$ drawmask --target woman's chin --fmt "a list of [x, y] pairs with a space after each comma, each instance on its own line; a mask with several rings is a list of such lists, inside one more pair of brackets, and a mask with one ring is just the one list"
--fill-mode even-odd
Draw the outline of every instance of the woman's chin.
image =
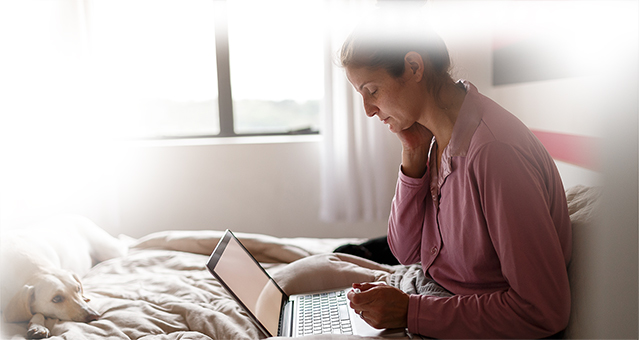
[[403, 127], [399, 126], [399, 127], [396, 125], [388, 124], [388, 128], [391, 132], [396, 133], [398, 133], [408, 128], [410, 127]]
[[403, 129], [399, 127], [395, 124], [387, 123], [384, 124], [388, 125], [388, 128], [391, 132], [396, 133], [401, 132], [399, 131], [403, 130]]

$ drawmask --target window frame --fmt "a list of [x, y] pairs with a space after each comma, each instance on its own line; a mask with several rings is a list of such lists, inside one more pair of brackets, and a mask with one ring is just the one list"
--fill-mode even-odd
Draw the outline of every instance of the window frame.
[[233, 100], [231, 84], [230, 67], [229, 41], [228, 34], [228, 18], [227, 13], [226, 0], [214, 0], [216, 7], [214, 16], [215, 34], [215, 40], [217, 76], [219, 133], [214, 135], [188, 135], [162, 136], [141, 138], [139, 139], [154, 140], [189, 139], [208, 138], [240, 137], [263, 136], [313, 135], [319, 135], [321, 131], [308, 128], [297, 130], [278, 132], [235, 133], [234, 121]]

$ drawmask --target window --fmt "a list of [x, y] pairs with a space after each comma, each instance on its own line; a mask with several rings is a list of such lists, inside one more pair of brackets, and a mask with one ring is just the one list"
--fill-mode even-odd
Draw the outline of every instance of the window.
[[126, 137], [151, 137], [206, 136], [219, 134], [218, 92], [215, 43], [214, 2], [204, 0], [172, 1], [139, 0], [91, 0], [88, 9], [88, 42], [91, 64], [99, 84], [95, 90], [100, 93], [107, 108], [102, 113], [115, 118], [120, 133]]
[[318, 131], [320, 103], [323, 96], [324, 77], [323, 58], [324, 21], [322, 15], [324, 2], [316, 0], [228, 0], [228, 21], [231, 86], [233, 94], [234, 129], [236, 133], [282, 133], [290, 131]]
[[103, 106], [99, 109], [111, 118], [121, 136], [139, 138], [162, 138], [306, 133], [316, 133], [319, 128], [320, 103], [323, 97], [323, 39], [322, 0], [226, 0], [89, 0], [86, 11], [87, 42], [91, 67]]

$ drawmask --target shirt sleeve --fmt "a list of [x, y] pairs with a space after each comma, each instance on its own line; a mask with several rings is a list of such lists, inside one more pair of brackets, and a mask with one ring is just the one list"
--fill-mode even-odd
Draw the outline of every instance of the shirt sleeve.
[[425, 200], [430, 198], [429, 191], [429, 186], [430, 170], [426, 171], [422, 178], [412, 178], [407, 176], [402, 172], [400, 167], [395, 195], [392, 201], [388, 229], [388, 241], [390, 249], [399, 262], [406, 265], [416, 263], [420, 261], [420, 254], [422, 235], [422, 227], [424, 223], [426, 204]]
[[508, 289], [485, 294], [459, 295], [447, 298], [414, 295], [410, 297], [407, 322], [409, 331], [436, 338], [542, 338], [558, 333], [566, 327], [570, 313], [570, 292], [565, 257], [556, 227], [557, 223], [570, 223], [566, 216], [552, 217], [553, 204], [563, 204], [549, 193], [548, 178], [538, 160], [527, 158], [511, 146], [496, 142], [486, 146], [477, 154], [470, 168], [477, 181], [477, 187], [492, 242], [499, 259], [504, 279], [509, 285]]

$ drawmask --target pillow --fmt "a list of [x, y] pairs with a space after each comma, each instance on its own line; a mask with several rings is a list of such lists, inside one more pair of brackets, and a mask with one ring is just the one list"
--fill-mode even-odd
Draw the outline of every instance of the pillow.
[[272, 277], [288, 295], [298, 294], [349, 287], [354, 283], [382, 281], [386, 282], [389, 275], [395, 271], [391, 266], [383, 265], [358, 257], [347, 254], [332, 253], [309, 256], [286, 265], [273, 272]]
[[[130, 243], [130, 249], [158, 249], [188, 252], [205, 255], [210, 255], [223, 235], [225, 231], [203, 230], [188, 231], [178, 230], [155, 232]], [[265, 263], [289, 263], [299, 259], [310, 255], [310, 253], [300, 247], [284, 243], [279, 239], [275, 237], [260, 234], [244, 233], [234, 233], [242, 243], [256, 259], [257, 261]]]
[[593, 221], [596, 217], [597, 210], [599, 206], [598, 202], [601, 195], [601, 188], [597, 187], [589, 187], [581, 185], [577, 185], [567, 189], [566, 194], [567, 203], [571, 221], [573, 224], [586, 223]]

